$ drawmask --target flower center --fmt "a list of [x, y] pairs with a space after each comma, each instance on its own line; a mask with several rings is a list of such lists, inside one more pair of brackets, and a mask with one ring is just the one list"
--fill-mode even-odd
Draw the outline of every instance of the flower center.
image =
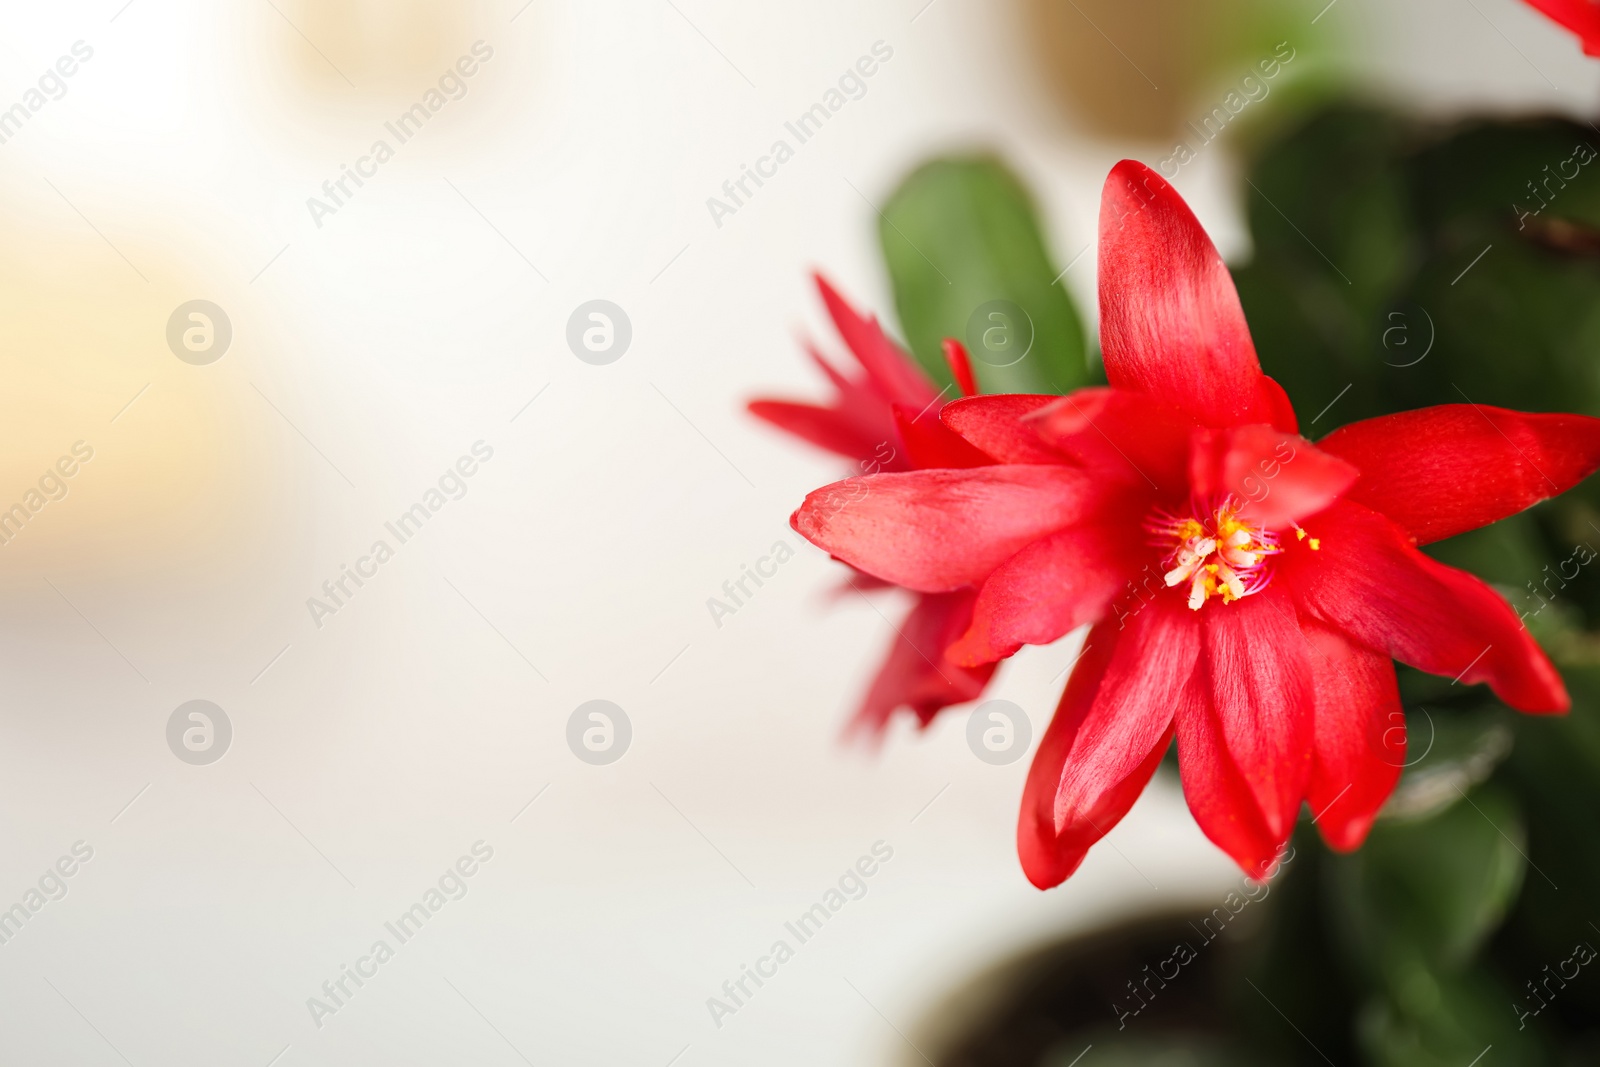
[[1235, 506], [1226, 502], [1214, 507], [1197, 506], [1198, 516], [1181, 517], [1158, 511], [1147, 524], [1156, 545], [1167, 552], [1163, 559], [1165, 585], [1174, 587], [1187, 583], [1189, 608], [1199, 610], [1212, 596], [1220, 596], [1224, 605], [1265, 589], [1270, 580], [1267, 559], [1281, 551], [1276, 535], [1239, 518]]

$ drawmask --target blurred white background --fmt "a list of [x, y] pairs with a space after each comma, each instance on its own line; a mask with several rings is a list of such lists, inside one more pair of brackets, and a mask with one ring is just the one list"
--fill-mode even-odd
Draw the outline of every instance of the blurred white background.
[[[972, 146], [998, 149], [1031, 183], [1062, 266], [1091, 242], [1102, 175], [1125, 154], [1156, 162], [1171, 146], [1092, 137], [1044, 93], [1020, 15], [976, 0], [751, 6], [707, 0], [606, 3], [281, 0], [99, 0], [67, 5], [5, 5], [0, 43], [0, 109], [20, 100], [80, 40], [93, 54], [0, 148], [0, 509], [81, 439], [95, 455], [0, 553], [4, 709], [0, 756], [0, 908], [10, 907], [78, 840], [94, 855], [0, 950], [0, 1062], [8, 1064], [873, 1064], [914, 1061], [931, 1006], [1021, 948], [1124, 914], [1212, 898], [1238, 875], [1194, 828], [1174, 787], [1160, 783], [1063, 888], [1039, 894], [1021, 877], [1012, 832], [1026, 761], [989, 767], [967, 750], [963, 710], [920, 735], [902, 720], [878, 754], [842, 745], [839, 732], [892, 631], [862, 602], [828, 602], [836, 568], [787, 529], [787, 514], [840, 466], [775, 435], [741, 411], [754, 394], [823, 395], [795, 340], [803, 330], [832, 345], [805, 275], [814, 266], [892, 322], [871, 207], [927, 155]], [[1600, 88], [1572, 40], [1512, 0], [1298, 1], [1307, 35], [1339, 35], [1347, 73], [1375, 93], [1433, 111], [1583, 106]], [[704, 204], [879, 40], [894, 54], [847, 107], [719, 228]], [[753, 963], [878, 840], [894, 858], [735, 1015], [714, 1024], [705, 1002]], [[477, 841], [494, 852], [453, 900], [318, 1027], [306, 1002], [356, 960]], [[479, 442], [494, 458], [320, 628], [307, 606]], [[1246, 254], [1227, 152], [1210, 151], [1177, 181], [1228, 254]], [[991, 694], [1018, 702], [1043, 731], [1077, 637], [1008, 662]], [[610, 366], [581, 363], [565, 345], [568, 316], [592, 298], [616, 302], [632, 321], [632, 345]], [[216, 302], [232, 322], [231, 347], [210, 366], [180, 362], [164, 339], [172, 310], [194, 298]], [[634, 736], [620, 762], [590, 767], [568, 751], [567, 717], [592, 698], [625, 708]], [[194, 698], [223, 707], [234, 735], [223, 759], [191, 767], [167, 747], [168, 717]], [[480, 40], [493, 55], [405, 145], [384, 130]], [[780, 538], [801, 551], [719, 628], [705, 601]], [[381, 137], [396, 154], [318, 227], [306, 204]], [[1094, 255], [1064, 279], [1092, 319]]]

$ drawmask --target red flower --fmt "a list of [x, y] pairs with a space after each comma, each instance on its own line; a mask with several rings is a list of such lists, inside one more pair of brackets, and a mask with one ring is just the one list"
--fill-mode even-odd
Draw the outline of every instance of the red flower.
[[[875, 318], [861, 316], [818, 274], [815, 280], [831, 319], [864, 373], [856, 377], [840, 372], [808, 343], [807, 350], [834, 386], [837, 397], [827, 406], [779, 400], [755, 400], [748, 405], [751, 413], [815, 445], [858, 461], [861, 469], [875, 472], [971, 466], [993, 462], [939, 422], [936, 411], [943, 396], [905, 351], [887, 337]], [[925, 727], [943, 707], [977, 699], [997, 667], [994, 662], [963, 666], [946, 659], [943, 652], [970, 627], [976, 590], [971, 586], [922, 594], [898, 630], [885, 659], [852, 724], [880, 734], [897, 707], [910, 707]], [[977, 392], [964, 350], [954, 341], [946, 343], [946, 352], [961, 388], [969, 394]], [[857, 571], [850, 584], [859, 591], [885, 584]]]
[[978, 584], [973, 623], [949, 655], [959, 662], [982, 665], [1092, 622], [1084, 652], [1028, 773], [1018, 835], [1023, 868], [1038, 887], [1058, 885], [1132, 805], [1175, 736], [1185, 795], [1200, 828], [1250, 874], [1260, 877], [1287, 839], [1304, 801], [1332, 848], [1358, 847], [1403, 765], [1404, 729], [1392, 658], [1467, 683], [1486, 682], [1504, 702], [1528, 712], [1559, 712], [1569, 705], [1562, 681], [1507, 603], [1479, 579], [1429, 559], [1416, 546], [1486, 525], [1569, 488], [1600, 466], [1600, 420], [1575, 415], [1525, 414], [1468, 403], [1429, 408], [1347, 425], [1313, 446], [1301, 436], [1283, 389], [1261, 372], [1232, 281], [1213, 245], [1178, 195], [1148, 167], [1126, 160], [1107, 179], [1100, 216], [1100, 332], [1109, 388], [1087, 388], [1064, 397], [980, 396], [946, 406], [941, 421], [1000, 462], [975, 469], [883, 473], [815, 491], [791, 520], [805, 537], [867, 573], [931, 594]]
[[1595, 0], [1526, 0], [1531, 6], [1579, 37], [1586, 55], [1600, 57], [1600, 3]]

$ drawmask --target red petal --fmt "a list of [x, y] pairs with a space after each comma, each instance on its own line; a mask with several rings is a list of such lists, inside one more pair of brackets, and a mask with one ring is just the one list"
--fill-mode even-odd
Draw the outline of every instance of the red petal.
[[[1343, 500], [1316, 517], [1304, 541], [1284, 539], [1285, 553], [1278, 558], [1276, 579], [1289, 585], [1300, 605], [1318, 619], [1364, 645], [1420, 669], [1468, 684], [1486, 682], [1503, 701], [1528, 713], [1564, 711], [1570, 702], [1560, 677], [1506, 601], [1476, 577], [1437, 562], [1418, 551], [1394, 522], [1361, 506]], [[1312, 537], [1319, 539], [1320, 550], [1309, 549]]]
[[1202, 609], [1205, 635], [1204, 674], [1196, 681], [1207, 697], [1192, 714], [1180, 714], [1176, 721], [1181, 775], [1188, 804], [1203, 832], [1253, 877], [1262, 877], [1290, 835], [1312, 771], [1313, 690], [1307, 643], [1296, 620], [1292, 603], [1281, 590], [1272, 588], [1229, 604], [1211, 603]]
[[1009, 464], [1061, 464], [1065, 456], [1042, 443], [1032, 424], [1023, 419], [1062, 398], [1056, 396], [1021, 394], [993, 394], [956, 400], [944, 406], [939, 416], [944, 425], [999, 462]]
[[[865, 375], [858, 380], [849, 379], [837, 369], [809, 342], [802, 341], [803, 346], [834, 387], [836, 395], [830, 404], [820, 405], [777, 399], [758, 399], [747, 405], [752, 414], [821, 448], [855, 459], [877, 463], [877, 469], [892, 470], [909, 469], [903, 459], [890, 405]], [[893, 457], [885, 462], [884, 454]]]
[[809, 338], [801, 337], [800, 342], [810, 357], [818, 366], [839, 393], [848, 393], [862, 388], [838, 369], [826, 358]]
[[1317, 447], [1351, 461], [1362, 473], [1348, 498], [1385, 514], [1422, 543], [1440, 540], [1496, 521], [1573, 487], [1600, 467], [1600, 419], [1574, 414], [1532, 414], [1473, 404], [1452, 404], [1414, 410], [1353, 423], [1332, 432]]
[[[1032, 543], [1002, 564], [985, 580], [977, 597], [971, 628], [947, 653], [957, 663], [981, 664], [1010, 656], [1025, 644], [1046, 645], [1081, 625], [1098, 620], [1124, 591], [1148, 551], [1110, 524], [1095, 524], [1064, 529]], [[1144, 600], [1127, 591], [1123, 616], [1135, 612]], [[1154, 587], [1162, 586], [1159, 572], [1152, 574]]]
[[975, 668], [959, 667], [945, 657], [944, 651], [969, 625], [975, 596], [971, 589], [953, 593], [920, 596], [912, 610], [899, 627], [883, 663], [852, 722], [851, 728], [881, 735], [895, 709], [908, 706], [926, 727], [943, 707], [977, 700], [995, 670], [995, 663]]
[[847, 576], [833, 585], [825, 595], [831, 601], [837, 601], [847, 598], [853, 593], [866, 593], [900, 588], [895, 585], [862, 571], [851, 568]]
[[965, 347], [960, 341], [953, 338], [945, 338], [942, 345], [945, 358], [954, 379], [963, 396], [970, 397], [978, 395], [979, 388], [973, 373], [969, 356]]
[[1107, 621], [1089, 632], [1084, 651], [1029, 769], [1018, 827], [1019, 854], [1028, 879], [1039, 888], [1049, 888], [1065, 880], [1080, 865], [1089, 847], [1120, 821], [1143, 790], [1170, 742], [1174, 712], [1182, 713], [1199, 652], [1199, 630], [1192, 619], [1153, 604], [1130, 620], [1123, 631]]
[[1307, 795], [1315, 822], [1325, 841], [1337, 851], [1350, 851], [1360, 846], [1384, 802], [1390, 796], [1405, 764], [1405, 720], [1390, 657], [1350, 642], [1334, 631], [1309, 622], [1302, 625], [1310, 646], [1315, 698], [1314, 727], [1316, 757]]
[[1203, 501], [1230, 497], [1242, 504], [1241, 517], [1272, 529], [1281, 529], [1323, 509], [1340, 497], [1359, 476], [1353, 465], [1317, 449], [1298, 435], [1284, 433], [1262, 424], [1226, 429], [1197, 429], [1192, 434], [1190, 460], [1190, 488]]
[[1034, 540], [1084, 518], [1104, 497], [1083, 471], [1062, 467], [1006, 465], [962, 470], [937, 470], [879, 474], [845, 480], [812, 492], [791, 518], [791, 525], [810, 541], [851, 565], [902, 586], [924, 592], [946, 592], [983, 580], [996, 566]]
[[1146, 486], [1170, 494], [1181, 490], [1187, 485], [1187, 459], [1191, 432], [1196, 424], [1192, 416], [1175, 406], [1131, 390], [1091, 386], [1060, 397], [1027, 417], [1035, 432], [1045, 444], [1099, 475]]
[[905, 351], [887, 337], [875, 318], [863, 316], [853, 309], [820, 273], [814, 278], [830, 316], [844, 341], [865, 369], [886, 403], [901, 403], [918, 411], [933, 402], [938, 394], [926, 376]]
[[1283, 387], [1274, 379], [1269, 376], [1263, 376], [1260, 388], [1273, 415], [1268, 421], [1275, 428], [1288, 433], [1298, 433], [1297, 419], [1292, 403]]
[[1156, 173], [1137, 161], [1124, 160], [1113, 169], [1104, 187], [1100, 216], [1099, 291], [1103, 358], [1110, 384], [1143, 392], [1184, 408], [1206, 425], [1221, 426], [1281, 420], [1280, 395], [1265, 383], [1231, 276], [1208, 236], [1178, 194]]
[[833, 409], [811, 404], [778, 400], [755, 400], [748, 403], [748, 410], [757, 417], [820, 448], [852, 458], [859, 458], [871, 455], [876, 444], [871, 433]]
[[1600, 56], [1600, 6], [1590, 0], [1528, 0], [1530, 5], [1579, 37], [1585, 53], [1591, 56]]
[[993, 460], [946, 427], [930, 408], [919, 413], [900, 405], [895, 405], [893, 410], [897, 430], [906, 450], [907, 465], [912, 469], [953, 468], [966, 468], [991, 465]]

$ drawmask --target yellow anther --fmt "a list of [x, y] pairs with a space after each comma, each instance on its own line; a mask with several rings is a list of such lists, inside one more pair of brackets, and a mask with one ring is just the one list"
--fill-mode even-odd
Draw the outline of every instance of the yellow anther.
[[[1158, 515], [1148, 527], [1168, 553], [1164, 558], [1166, 586], [1188, 585], [1188, 605], [1198, 611], [1212, 596], [1219, 596], [1223, 603], [1232, 603], [1265, 587], [1267, 576], [1264, 570], [1268, 559], [1282, 550], [1274, 534], [1238, 517], [1234, 505], [1223, 504], [1205, 513], [1204, 518]], [[1305, 540], [1305, 531], [1296, 528], [1297, 536]], [[1313, 549], [1319, 544], [1312, 538]]]

